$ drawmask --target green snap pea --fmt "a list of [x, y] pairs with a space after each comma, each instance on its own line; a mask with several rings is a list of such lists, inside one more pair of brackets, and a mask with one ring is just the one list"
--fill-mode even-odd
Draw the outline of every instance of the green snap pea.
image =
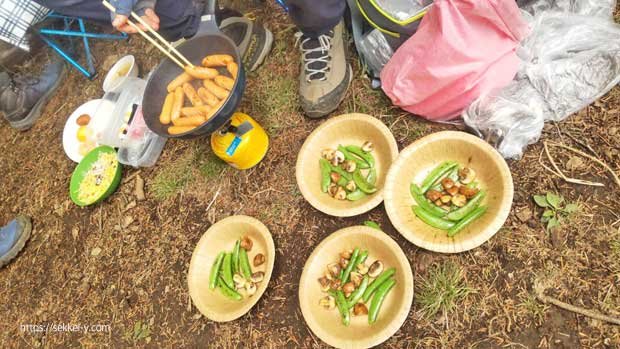
[[377, 191], [377, 188], [373, 185], [369, 183], [368, 183], [359, 170], [357, 170], [353, 175], [353, 179], [360, 190], [367, 194], [371, 194]]
[[445, 161], [438, 166], [429, 173], [422, 183], [421, 187], [421, 191], [423, 194], [436, 184], [437, 179], [448, 173], [453, 169], [458, 166], [458, 163], [454, 161]]
[[331, 166], [329, 162], [325, 159], [321, 158], [319, 161], [321, 173], [321, 189], [325, 194], [328, 190], [331, 180], [330, 176], [331, 172]]
[[474, 210], [466, 216], [460, 221], [456, 224], [452, 228], [448, 230], [448, 235], [450, 238], [454, 236], [467, 226], [482, 216], [486, 212], [487, 208], [486, 206], [480, 206]]
[[360, 253], [356, 262], [356, 265], [353, 267], [357, 267], [357, 265], [358, 265], [365, 262], [368, 256], [368, 252], [369, 251], [365, 250], [361, 253]]
[[369, 276], [365, 275], [359, 287], [352, 293], [347, 301], [347, 305], [348, 309], [351, 309], [362, 297], [369, 283]]
[[347, 179], [342, 176], [341, 175], [337, 183], [340, 186], [345, 187], [348, 182]]
[[344, 285], [348, 280], [351, 272], [355, 266], [358, 256], [360, 251], [359, 248], [355, 248], [350, 258], [346, 268], [341, 279], [341, 284]]
[[431, 204], [421, 192], [420, 188], [416, 184], [412, 183], [410, 186], [410, 191], [413, 198], [417, 205], [430, 213], [435, 216], [440, 217], [445, 216], [447, 212], [443, 209], [433, 204]]
[[232, 269], [233, 275], [239, 273], [239, 256], [240, 244], [240, 240], [237, 240], [234, 247], [232, 257]]
[[368, 174], [366, 178], [366, 181], [370, 184], [375, 185], [376, 183], [377, 177], [377, 173], [375, 168], [371, 168], [373, 169], [370, 169]]
[[435, 216], [433, 214], [419, 206], [413, 206], [412, 209], [416, 216], [424, 222], [429, 225], [435, 228], [444, 230], [448, 230], [454, 227], [455, 223]]
[[373, 297], [369, 310], [368, 319], [368, 323], [371, 324], [375, 323], [381, 306], [385, 299], [389, 291], [393, 288], [396, 283], [395, 279], [389, 279], [382, 284], [377, 290], [377, 291]]
[[368, 164], [372, 169], [375, 165], [375, 160], [373, 156], [369, 153], [364, 152], [360, 146], [352, 145], [348, 145], [350, 146], [345, 147], [348, 151], [361, 158], [368, 163]]
[[457, 166], [451, 171], [450, 171], [447, 177], [453, 180], [455, 183], [459, 181], [459, 178], [458, 173], [459, 167]]
[[226, 284], [228, 286], [232, 288], [234, 284], [233, 282], [232, 265], [232, 253], [226, 253], [223, 260], [222, 267], [222, 272], [221, 274], [222, 278]]
[[476, 188], [478, 187], [478, 183], [479, 182], [476, 181], [472, 182], [466, 185], [469, 188]]
[[353, 175], [352, 174], [347, 172], [339, 166], [334, 166], [330, 164], [331, 171], [340, 174], [342, 178], [343, 177], [348, 181], [353, 179]]
[[366, 221], [365, 220], [364, 225], [378, 230], [381, 230], [381, 228], [379, 224], [375, 222], [371, 221]]
[[366, 194], [362, 191], [360, 189], [356, 189], [356, 190], [352, 192], [347, 194], [346, 198], [350, 201], [357, 201], [366, 197]]
[[341, 145], [339, 145], [337, 149], [343, 153], [346, 160], [350, 160], [355, 162], [357, 166], [358, 167], [362, 169], [366, 169], [370, 168], [370, 165], [363, 159], [358, 157], [352, 153], [347, 150], [346, 148]]
[[248, 257], [247, 252], [245, 249], [241, 248], [240, 251], [240, 268], [244, 277], [249, 280], [251, 276], [251, 269]]
[[392, 267], [384, 271], [369, 285], [364, 293], [363, 298], [364, 303], [367, 303], [372, 295], [377, 289], [377, 288], [393, 275], [395, 274], [396, 270], [396, 269]]
[[452, 221], [459, 221], [462, 219], [479, 206], [483, 198], [485, 197], [486, 193], [485, 191], [481, 190], [474, 196], [462, 207], [447, 214], [445, 218]]
[[237, 301], [242, 300], [243, 297], [236, 291], [232, 288], [228, 286], [227, 285], [223, 278], [220, 278], [220, 280], [218, 283], [218, 287], [223, 295], [229, 298]]
[[348, 326], [350, 322], [350, 314], [346, 299], [342, 290], [338, 290], [337, 292], [336, 290], [336, 302], [337, 306], [342, 318], [342, 323], [346, 326]]
[[224, 258], [224, 252], [220, 252], [217, 256], [213, 264], [211, 269], [209, 283], [209, 288], [214, 290], [217, 285], [219, 274], [220, 269]]

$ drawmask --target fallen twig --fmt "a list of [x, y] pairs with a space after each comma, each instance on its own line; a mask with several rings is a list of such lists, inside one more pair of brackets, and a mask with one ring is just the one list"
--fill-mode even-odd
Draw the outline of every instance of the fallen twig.
[[611, 167], [610, 167], [605, 163], [597, 158], [581, 151], [565, 145], [563, 144], [555, 143], [551, 142], [549, 143], [551, 146], [555, 146], [563, 148], [592, 160], [596, 162], [602, 166], [610, 172], [614, 180], [619, 187], [620, 187], [620, 179], [618, 176]]
[[536, 296], [541, 302], [546, 303], [550, 303], [560, 308], [565, 310], [583, 315], [592, 318], [599, 320], [609, 322], [620, 326], [620, 319], [602, 314], [595, 311], [583, 308], [566, 303], [552, 297], [545, 295], [545, 290], [548, 286], [543, 279], [538, 278], [534, 280], [533, 290]]
[[211, 207], [219, 195], [220, 193], [220, 189], [219, 187], [211, 201], [208, 205], [205, 211], [205, 213], [208, 212]]
[[[548, 158], [555, 170], [554, 171], [543, 165], [547, 170], [562, 178], [565, 181], [571, 183], [583, 185], [596, 186], [606, 186], [602, 183], [598, 182], [594, 182], [578, 179], [567, 177], [560, 169], [551, 155], [548, 149], [548, 142], [543, 142], [545, 152]], [[584, 153], [582, 153], [577, 150], [570, 148], [574, 151], [578, 152], [587, 157], [592, 158], [592, 157]], [[550, 145], [558, 146], [567, 147], [556, 143]]]

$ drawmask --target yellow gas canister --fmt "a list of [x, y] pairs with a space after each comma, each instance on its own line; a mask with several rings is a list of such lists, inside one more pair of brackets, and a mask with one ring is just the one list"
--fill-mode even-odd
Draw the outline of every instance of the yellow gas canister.
[[230, 124], [215, 132], [211, 136], [211, 145], [214, 152], [217, 156], [235, 168], [245, 170], [257, 165], [263, 158], [266, 154], [269, 143], [269, 139], [267, 134], [263, 128], [252, 118], [247, 114], [236, 112], [231, 117]]

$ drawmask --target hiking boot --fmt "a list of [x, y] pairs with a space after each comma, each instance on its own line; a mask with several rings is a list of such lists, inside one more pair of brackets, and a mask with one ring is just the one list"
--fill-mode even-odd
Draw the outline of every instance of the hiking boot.
[[344, 24], [342, 20], [336, 27], [328, 33], [312, 39], [300, 33], [296, 34], [301, 42], [300, 47], [302, 55], [302, 64], [300, 76], [300, 104], [306, 115], [311, 118], [319, 118], [325, 116], [337, 108], [345, 95], [352, 78], [352, 67], [347, 63], [343, 36], [344, 32]]
[[261, 65], [272, 48], [273, 40], [273, 35], [264, 25], [253, 22], [247, 18], [243, 17], [231, 17], [223, 19], [220, 26], [220, 30], [234, 42], [238, 49], [245, 67], [247, 71], [254, 71]]
[[60, 60], [55, 60], [46, 67], [39, 77], [21, 77], [13, 80], [6, 72], [0, 73], [0, 111], [4, 113], [4, 117], [10, 124], [14, 128], [21, 131], [29, 129], [40, 116], [44, 106], [60, 85], [66, 73], [65, 63]]
[[17, 256], [18, 253], [22, 250], [30, 236], [32, 228], [31, 219], [26, 216], [18, 216], [5, 226], [0, 228], [0, 268], [5, 265]]

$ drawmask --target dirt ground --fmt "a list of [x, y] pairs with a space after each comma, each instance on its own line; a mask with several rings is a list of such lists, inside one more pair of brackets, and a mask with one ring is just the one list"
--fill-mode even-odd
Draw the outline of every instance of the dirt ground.
[[[309, 120], [300, 113], [296, 95], [299, 64], [292, 24], [276, 6], [249, 8], [250, 15], [266, 19], [276, 38], [273, 51], [264, 66], [250, 75], [241, 110], [253, 116], [270, 132], [270, 150], [259, 166], [241, 173], [213, 157], [206, 138], [182, 141], [170, 140], [155, 167], [137, 170], [125, 167], [119, 192], [95, 207], [77, 208], [68, 197], [69, 178], [76, 165], [63, 154], [61, 136], [66, 117], [83, 102], [102, 96], [101, 83], [112, 61], [126, 54], [135, 54], [143, 73], [154, 67], [161, 55], [137, 37], [121, 42], [98, 42], [93, 45], [100, 73], [91, 83], [73, 69], [34, 127], [26, 132], [15, 132], [5, 122], [0, 129], [0, 222], [6, 222], [19, 212], [34, 217], [33, 236], [17, 259], [0, 272], [0, 347], [112, 347], [315, 348], [327, 346], [307, 328], [299, 309], [297, 284], [306, 259], [321, 240], [339, 228], [374, 220], [403, 248], [412, 266], [416, 291], [432, 266], [450, 262], [464, 268], [464, 283], [473, 290], [447, 317], [424, 318], [416, 299], [402, 328], [382, 346], [393, 348], [620, 348], [620, 328], [538, 302], [533, 289], [534, 280], [542, 280], [548, 285], [547, 294], [568, 303], [620, 317], [620, 189], [602, 167], [585, 157], [575, 161], [573, 153], [553, 148], [551, 154], [568, 176], [603, 182], [604, 188], [569, 184], [540, 165], [550, 166], [541, 142], [529, 147], [520, 161], [509, 161], [515, 184], [514, 207], [504, 227], [491, 240], [473, 251], [451, 256], [427, 252], [407, 242], [391, 225], [382, 205], [366, 214], [344, 220], [324, 215], [306, 203], [296, 186], [294, 171], [296, 155], [307, 135], [324, 120]], [[234, 214], [252, 215], [265, 223], [273, 235], [277, 249], [274, 273], [266, 293], [249, 313], [234, 322], [219, 324], [202, 317], [189, 299], [186, 276], [192, 251], [199, 238], [214, 222]], [[596, 156], [620, 173], [620, 88], [616, 88], [602, 99], [563, 122], [546, 125], [542, 139], [558, 141]], [[384, 122], [393, 132], [401, 149], [426, 134], [459, 126], [430, 124], [392, 107], [382, 93], [371, 90], [355, 58], [350, 58], [356, 76], [344, 102], [333, 115], [351, 112], [370, 113]], [[553, 233], [547, 233], [539, 218], [543, 211], [535, 206], [531, 195], [556, 192], [581, 209]], [[37, 331], [25, 330], [23, 325], [66, 324], [109, 325], [109, 332]], [[147, 201], [136, 202], [133, 194], [135, 175], [145, 178]], [[19, 71], [32, 71], [52, 57], [47, 51], [21, 66]]]

